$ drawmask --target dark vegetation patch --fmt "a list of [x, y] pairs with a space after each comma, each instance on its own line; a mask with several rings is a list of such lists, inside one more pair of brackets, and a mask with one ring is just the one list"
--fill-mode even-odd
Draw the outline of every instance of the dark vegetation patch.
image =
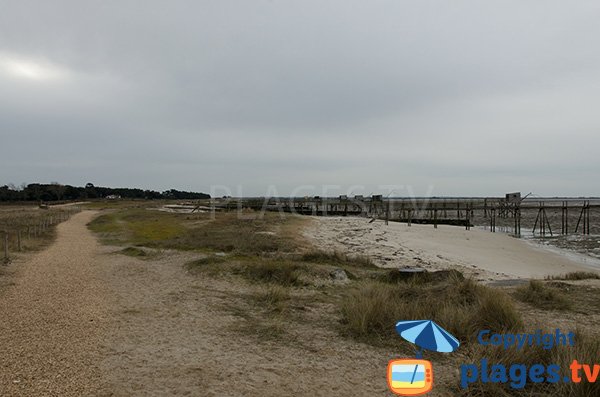
[[325, 264], [344, 267], [356, 267], [370, 269], [379, 269], [368, 256], [350, 255], [336, 251], [312, 250], [301, 255], [300, 260], [306, 262], [320, 264]]
[[204, 272], [214, 276], [218, 275], [222, 276], [231, 275], [239, 276], [251, 282], [274, 284], [282, 286], [304, 286], [309, 283], [304, 279], [311, 274], [311, 269], [305, 264], [283, 259], [248, 257], [239, 257], [226, 259], [222, 257], [209, 256], [186, 264], [187, 268], [196, 272]]
[[548, 285], [541, 281], [537, 280], [531, 280], [527, 285], [517, 288], [515, 295], [516, 298], [537, 308], [553, 310], [567, 310], [573, 307], [572, 301], [562, 292], [558, 288]]
[[557, 276], [550, 276], [546, 278], [549, 280], [571, 280], [571, 281], [591, 279], [600, 279], [600, 274], [593, 272], [589, 272], [579, 271], [577, 272], [572, 272]]
[[191, 261], [186, 264], [186, 267], [190, 270], [200, 270], [204, 267], [211, 265], [226, 263], [226, 259], [224, 257], [216, 256], [208, 256], [203, 258], [202, 258]]
[[391, 269], [380, 275], [377, 280], [388, 283], [394, 283], [407, 282], [419, 284], [425, 283], [438, 282], [449, 280], [464, 280], [464, 277], [462, 273], [454, 269], [434, 271], [433, 272], [425, 271], [412, 272], [405, 269]]
[[126, 247], [120, 251], [120, 253], [128, 256], [135, 257], [144, 258], [148, 256], [148, 253], [142, 249], [141, 249], [137, 247]]

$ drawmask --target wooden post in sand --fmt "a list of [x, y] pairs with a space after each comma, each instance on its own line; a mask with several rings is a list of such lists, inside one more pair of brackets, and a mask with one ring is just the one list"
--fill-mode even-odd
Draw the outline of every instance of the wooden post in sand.
[[563, 203], [562, 212], [562, 234], [564, 235], [568, 235], [569, 233], [568, 218], [568, 201], [564, 201]]
[[587, 216], [587, 229], [586, 234], [589, 235], [590, 233], [590, 204], [588, 200], [587, 205], [587, 210], [586, 208]]
[[514, 236], [517, 237], [521, 237], [520, 216], [520, 207], [517, 205], [515, 205], [513, 213], [514, 221]]
[[580, 223], [583, 219], [583, 223], [582, 234], [589, 234], [589, 225], [590, 219], [589, 208], [589, 202], [585, 201], [584, 201], [576, 227], [575, 232], [576, 233], [578, 232]]
[[22, 251], [21, 238], [21, 232], [20, 228], [17, 232], [17, 248], [18, 252], [20, 252]]
[[544, 228], [543, 227], [544, 234], [545, 236], [546, 226], [547, 225], [550, 235], [553, 236], [553, 234], [550, 223], [545, 210], [545, 206], [542, 206], [543, 216], [543, 221], [545, 221]]
[[575, 232], [576, 233], [578, 232], [580, 223], [584, 214], [585, 203], [581, 211], [576, 225]]
[[561, 234], [563, 235], [567, 234], [565, 232], [565, 203], [563, 200], [561, 207]]
[[542, 237], [545, 237], [546, 233], [546, 227], [548, 227], [548, 230], [552, 236], [552, 232], [550, 224], [547, 216], [546, 213], [544, 204], [540, 202], [538, 212], [538, 214], [535, 221], [533, 229], [533, 233], [534, 235], [539, 222], [540, 233]]
[[584, 207], [585, 211], [584, 216], [584, 222], [583, 233], [587, 235], [591, 234], [590, 233], [590, 208], [589, 201], [585, 202], [584, 203]]
[[538, 211], [538, 213], [536, 217], [532, 231], [532, 232], [535, 236], [535, 233], [539, 219], [540, 215], [540, 211]]
[[540, 204], [540, 223], [542, 235], [544, 238], [546, 233], [545, 226], [545, 213], [544, 209], [543, 204]]

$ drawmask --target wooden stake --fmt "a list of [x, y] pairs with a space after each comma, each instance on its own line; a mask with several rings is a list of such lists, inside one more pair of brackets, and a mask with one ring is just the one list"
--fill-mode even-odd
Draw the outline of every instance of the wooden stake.
[[567, 236], [569, 232], [568, 227], [568, 202], [565, 201], [565, 233]]
[[548, 228], [549, 231], [551, 236], [553, 236], [553, 234], [550, 223], [549, 224], [549, 220], [546, 213], [545, 208], [544, 209], [544, 217], [546, 221]]
[[541, 212], [541, 208], [539, 211], [538, 209], [538, 213], [535, 220], [532, 232], [535, 236], [535, 233], [540, 216]]
[[[580, 213], [576, 226], [575, 231], [576, 234], [578, 232], [580, 223], [585, 213], [585, 201], [584, 203]], [[585, 231], [582, 233], [585, 234]]]

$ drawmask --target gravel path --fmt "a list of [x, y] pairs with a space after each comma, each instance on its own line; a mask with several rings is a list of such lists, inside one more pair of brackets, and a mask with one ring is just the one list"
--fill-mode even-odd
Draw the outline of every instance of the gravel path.
[[96, 264], [95, 259], [99, 246], [85, 226], [96, 215], [94, 211], [83, 211], [58, 226], [56, 242], [24, 263], [11, 265], [20, 267], [15, 272], [15, 283], [0, 294], [0, 396], [80, 396], [101, 394], [101, 378], [99, 363], [103, 356], [102, 340], [107, 324], [107, 317], [110, 295], [102, 282], [104, 269]]
[[254, 320], [263, 311], [254, 298], [265, 286], [248, 284], [236, 278], [212, 278], [187, 273], [183, 264], [202, 255], [194, 252], [156, 252], [143, 260], [120, 254], [122, 247], [101, 246], [85, 225], [96, 215], [94, 211], [83, 211], [59, 226], [57, 240], [47, 249], [10, 266], [10, 284], [0, 289], [0, 396], [96, 396], [127, 397], [200, 396], [204, 397], [359, 396], [388, 395], [384, 376], [387, 362], [393, 356], [385, 349], [377, 349], [342, 338], [331, 324], [338, 324], [335, 305], [312, 301], [304, 290], [293, 290], [291, 304], [296, 308], [289, 314], [280, 339], [260, 339], [257, 329], [262, 325]]

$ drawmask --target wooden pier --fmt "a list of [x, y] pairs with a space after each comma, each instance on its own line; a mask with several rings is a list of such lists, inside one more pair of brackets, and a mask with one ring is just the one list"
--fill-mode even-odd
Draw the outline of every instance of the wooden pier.
[[[357, 196], [286, 198], [252, 198], [216, 200], [211, 204], [216, 210], [232, 210], [249, 209], [257, 211], [275, 211], [316, 216], [348, 216], [363, 217], [390, 222], [400, 222], [408, 224], [431, 224], [435, 229], [440, 225], [450, 225], [463, 227], [468, 230], [472, 227], [483, 227], [492, 232], [499, 230], [507, 231], [516, 237], [521, 237], [524, 230], [529, 234], [542, 237], [573, 234], [589, 235], [593, 231], [600, 234], [600, 199], [522, 199], [518, 196], [475, 198], [385, 198], [380, 195], [374, 195], [369, 197]], [[593, 228], [590, 223], [598, 217], [597, 227]]]

